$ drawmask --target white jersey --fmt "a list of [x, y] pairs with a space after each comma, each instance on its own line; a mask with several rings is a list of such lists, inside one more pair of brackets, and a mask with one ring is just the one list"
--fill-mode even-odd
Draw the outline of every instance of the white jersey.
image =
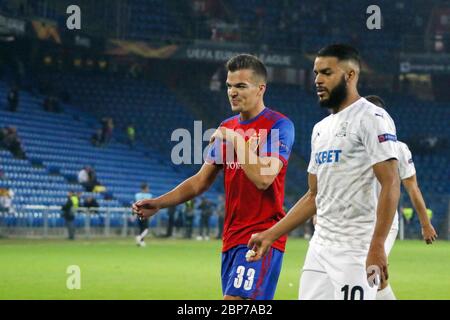
[[400, 141], [398, 141], [396, 145], [397, 146], [398, 154], [398, 159], [399, 175], [401, 180], [407, 179], [407, 178], [411, 177], [416, 174], [416, 172], [412, 157], [412, 153], [411, 152], [406, 144]]
[[385, 110], [376, 106], [365, 99], [361, 98], [350, 106], [335, 114], [330, 115], [315, 125], [312, 133], [311, 144], [312, 152], [308, 172], [317, 176], [318, 192], [316, 197], [317, 217], [316, 230], [311, 241], [319, 245], [368, 250], [375, 225], [377, 201], [376, 179], [372, 166], [377, 163], [393, 158], [397, 159], [396, 142], [396, 130], [393, 120]]
[[[416, 174], [415, 167], [412, 158], [412, 154], [408, 147], [404, 142], [398, 141], [396, 144], [396, 148], [398, 156], [398, 162], [399, 176], [401, 180], [406, 179]], [[395, 215], [391, 229], [395, 230], [399, 230], [399, 222], [398, 211], [396, 211]], [[381, 186], [377, 181], [377, 196], [381, 191]]]

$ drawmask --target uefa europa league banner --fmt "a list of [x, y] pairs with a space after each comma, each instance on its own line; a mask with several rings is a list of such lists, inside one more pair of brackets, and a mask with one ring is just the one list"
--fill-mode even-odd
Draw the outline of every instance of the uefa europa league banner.
[[220, 45], [216, 44], [212, 41], [199, 44], [179, 45], [156, 45], [145, 42], [111, 39], [107, 42], [105, 54], [110, 55], [123, 56], [130, 55], [134, 55], [145, 58], [167, 59], [190, 60], [217, 62], [225, 62], [233, 56], [244, 52], [254, 54], [260, 58], [263, 62], [269, 66], [280, 67], [291, 67], [310, 66], [310, 62], [303, 56], [274, 52], [263, 52], [255, 49], [250, 46]]

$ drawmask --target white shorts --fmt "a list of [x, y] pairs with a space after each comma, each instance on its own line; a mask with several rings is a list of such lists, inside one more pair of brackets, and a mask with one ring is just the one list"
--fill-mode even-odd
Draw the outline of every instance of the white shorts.
[[385, 248], [386, 256], [390, 256], [389, 255], [393, 247], [398, 234], [398, 229], [392, 228], [394, 229], [391, 229], [386, 239], [385, 244]]
[[377, 286], [370, 287], [367, 277], [366, 268], [366, 264], [367, 250], [362, 250], [326, 247], [310, 242], [300, 280], [299, 297], [300, 300], [374, 300], [377, 292]]

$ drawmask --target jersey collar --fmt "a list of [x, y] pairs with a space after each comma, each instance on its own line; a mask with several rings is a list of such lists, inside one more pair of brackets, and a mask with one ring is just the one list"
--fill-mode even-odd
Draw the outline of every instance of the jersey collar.
[[268, 108], [264, 106], [264, 109], [256, 116], [250, 119], [243, 121], [241, 121], [241, 117], [239, 114], [238, 119], [239, 124], [247, 124], [251, 123], [255, 121], [268, 110]]
[[343, 110], [335, 114], [331, 114], [334, 116], [338, 116], [344, 114], [348, 112], [360, 103], [362, 99], [364, 99], [365, 98], [361, 97], [360, 98], [347, 107]]

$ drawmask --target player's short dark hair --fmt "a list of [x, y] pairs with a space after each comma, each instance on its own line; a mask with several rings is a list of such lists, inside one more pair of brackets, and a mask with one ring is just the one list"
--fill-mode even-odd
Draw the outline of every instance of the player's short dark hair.
[[141, 186], [142, 191], [143, 190], [147, 188], [148, 188], [148, 184], [146, 183], [142, 183]]
[[380, 97], [376, 95], [369, 95], [364, 97], [365, 99], [379, 107], [385, 109], [386, 107], [386, 105], [383, 99]]
[[226, 69], [230, 72], [234, 72], [239, 70], [248, 69], [253, 70], [254, 74], [262, 79], [266, 82], [267, 80], [267, 70], [264, 64], [260, 59], [253, 55], [247, 54], [240, 54], [235, 56], [228, 60], [226, 64]]
[[320, 49], [317, 54], [317, 57], [336, 57], [340, 61], [351, 61], [356, 62], [359, 68], [361, 69], [361, 60], [360, 55], [357, 49], [349, 45], [343, 44], [333, 44]]

